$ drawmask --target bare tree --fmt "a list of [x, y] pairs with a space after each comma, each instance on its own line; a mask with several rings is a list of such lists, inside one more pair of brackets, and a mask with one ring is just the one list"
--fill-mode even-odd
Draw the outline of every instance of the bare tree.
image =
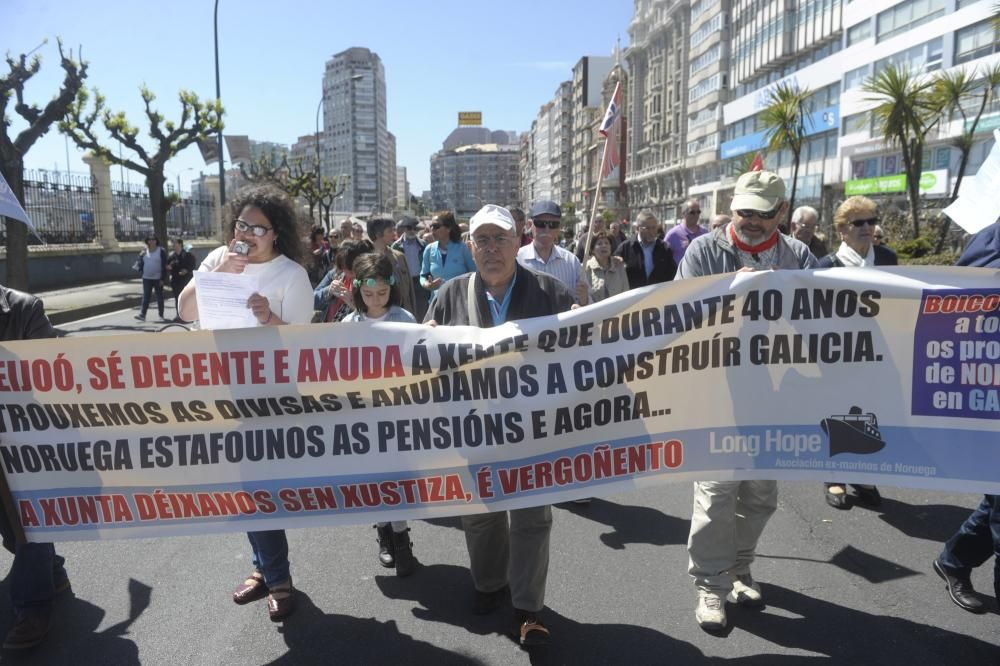
[[[105, 98], [95, 89], [93, 110], [86, 112], [90, 95], [85, 88], [81, 88], [70, 108], [68, 118], [60, 123], [60, 129], [71, 137], [79, 147], [92, 151], [111, 163], [124, 166], [144, 176], [148, 187], [153, 217], [154, 235], [164, 243], [167, 236], [166, 215], [172, 203], [165, 191], [165, 166], [170, 159], [194, 142], [221, 131], [223, 110], [220, 100], [201, 101], [194, 93], [182, 90], [178, 96], [181, 106], [181, 119], [179, 124], [165, 119], [152, 105], [155, 95], [143, 85], [141, 93], [149, 126], [148, 133], [155, 143], [156, 151], [149, 151], [138, 141], [139, 129], [126, 119], [124, 112], [114, 113], [105, 107]], [[99, 117], [110, 137], [138, 155], [138, 161], [126, 157], [120, 158], [102, 144], [94, 132], [94, 126]]]
[[[38, 55], [28, 60], [28, 53], [15, 58], [8, 54], [6, 59], [10, 70], [0, 81], [0, 171], [22, 206], [25, 202], [23, 176], [25, 155], [34, 143], [49, 130], [50, 126], [65, 117], [87, 74], [87, 63], [73, 59], [72, 52], [64, 54], [61, 41], [57, 40], [64, 78], [58, 93], [43, 109], [24, 101], [24, 85], [40, 70], [41, 60]], [[8, 220], [6, 224], [6, 285], [23, 290], [28, 289], [27, 227], [18, 221]], [[11, 133], [12, 120], [6, 110], [13, 94], [15, 100], [14, 111], [28, 124], [15, 138]]]

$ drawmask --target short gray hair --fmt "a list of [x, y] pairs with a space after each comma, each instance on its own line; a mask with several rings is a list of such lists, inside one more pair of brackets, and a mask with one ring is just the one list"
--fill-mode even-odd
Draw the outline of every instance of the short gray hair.
[[660, 226], [660, 222], [656, 216], [651, 210], [647, 209], [642, 209], [638, 214], [636, 220], [636, 224], [637, 226], [650, 219], [657, 223], [657, 226]]
[[798, 224], [804, 217], [811, 216], [818, 222], [819, 220], [819, 214], [817, 210], [810, 206], [801, 206], [796, 208], [792, 215], [791, 220], [792, 224]]

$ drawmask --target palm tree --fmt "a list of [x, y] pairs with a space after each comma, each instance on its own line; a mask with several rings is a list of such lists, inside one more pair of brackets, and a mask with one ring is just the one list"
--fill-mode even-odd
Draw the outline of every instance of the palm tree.
[[797, 180], [802, 149], [808, 132], [809, 111], [807, 102], [812, 93], [808, 88], [800, 88], [787, 83], [781, 83], [770, 91], [767, 105], [760, 114], [760, 120], [765, 129], [765, 140], [770, 150], [775, 151], [786, 149], [791, 152], [793, 161], [792, 186], [789, 202], [789, 210], [794, 211]]
[[877, 134], [882, 136], [887, 145], [901, 148], [906, 178], [906, 185], [914, 235], [918, 238], [920, 230], [919, 207], [919, 183], [922, 167], [923, 151], [927, 135], [941, 119], [940, 99], [932, 94], [936, 80], [919, 76], [905, 68], [890, 64], [883, 70], [865, 80], [862, 90], [870, 95], [864, 100], [876, 105], [869, 110], [875, 122]]
[[[950, 200], [954, 201], [957, 197], [974, 143], [974, 136], [981, 117], [994, 95], [994, 89], [1000, 85], [1000, 63], [986, 69], [981, 74], [977, 68], [968, 73], [964, 70], [941, 73], [936, 79], [933, 94], [943, 113], [950, 117], [957, 111], [963, 122], [961, 133], [951, 141], [952, 145], [960, 150], [961, 158]], [[937, 242], [936, 253], [941, 252], [951, 223], [946, 217]], [[975, 116], [970, 120], [966, 106], [978, 100], [978, 106]]]

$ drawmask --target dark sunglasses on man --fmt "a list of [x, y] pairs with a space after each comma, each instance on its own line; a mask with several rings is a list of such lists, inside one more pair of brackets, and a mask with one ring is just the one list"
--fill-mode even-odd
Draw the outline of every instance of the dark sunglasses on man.
[[773, 219], [778, 215], [781, 210], [780, 204], [778, 207], [768, 211], [762, 211], [750, 209], [740, 209], [735, 211], [736, 214], [742, 218], [748, 218], [756, 216], [762, 219], [766, 219], [768, 220]]
[[553, 229], [552, 230], [560, 228], [561, 224], [559, 221], [547, 221], [533, 220], [534, 227], [542, 228]]

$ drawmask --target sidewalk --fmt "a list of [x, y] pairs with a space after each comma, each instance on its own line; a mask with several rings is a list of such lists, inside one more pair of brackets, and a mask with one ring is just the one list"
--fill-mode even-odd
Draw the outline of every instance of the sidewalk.
[[46, 313], [53, 324], [57, 325], [118, 310], [136, 307], [141, 304], [142, 290], [142, 278], [136, 278], [49, 291], [37, 292], [34, 295], [42, 299]]

